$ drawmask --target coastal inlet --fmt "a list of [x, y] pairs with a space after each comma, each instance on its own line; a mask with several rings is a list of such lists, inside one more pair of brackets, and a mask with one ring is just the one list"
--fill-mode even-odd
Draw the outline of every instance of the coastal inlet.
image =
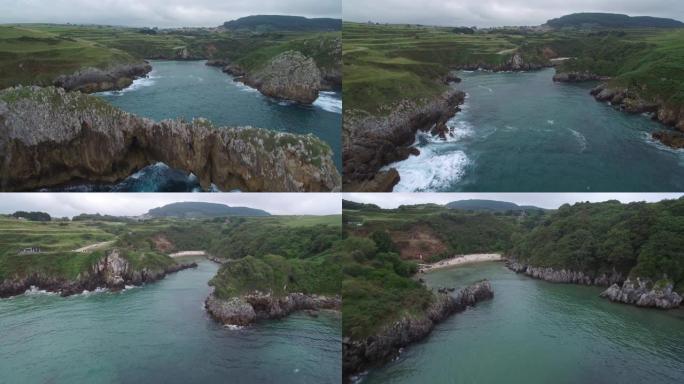
[[547, 192], [568, 191], [581, 192], [634, 191], [674, 191], [684, 189], [684, 152], [667, 147], [650, 137], [653, 132], [662, 130], [663, 126], [646, 115], [624, 113], [605, 103], [597, 102], [589, 93], [597, 83], [570, 84], [553, 82], [554, 68], [528, 72], [508, 72], [462, 71], [457, 74], [463, 81], [452, 86], [468, 94], [461, 110], [446, 123], [449, 130], [445, 140], [419, 131], [413, 145], [421, 154], [387, 165], [384, 169], [397, 168], [401, 179], [393, 191], [524, 191]]
[[[341, 140], [340, 135], [342, 104], [340, 93], [335, 91], [321, 91], [317, 100], [311, 106], [264, 96], [257, 90], [234, 80], [218, 68], [205, 65], [207, 61], [150, 61], [153, 69], [147, 77], [135, 80], [131, 86], [121, 91], [110, 91], [96, 94], [118, 108], [131, 113], [156, 120], [182, 118], [188, 121], [202, 116], [217, 126], [250, 126], [298, 134], [312, 134], [323, 140], [332, 148], [335, 165], [341, 170]], [[106, 187], [107, 190], [124, 191], [191, 191], [200, 189], [197, 179], [158, 163], [146, 168], [118, 184]], [[69, 190], [98, 190], [99, 186], [71, 186]]]
[[476, 307], [449, 318], [437, 325], [424, 341], [410, 346], [394, 361], [381, 368], [373, 369], [363, 377], [362, 383], [494, 383], [498, 382], [534, 384], [551, 383], [682, 383], [684, 368], [684, 309], [666, 311], [616, 304], [598, 297], [603, 288], [545, 282], [512, 272], [500, 262], [485, 262], [438, 270], [420, 275], [429, 288], [452, 287], [457, 290], [484, 278], [488, 279], [496, 293], [492, 300], [481, 302]]
[[240, 328], [225, 327], [211, 319], [202, 306], [211, 289], [206, 283], [217, 273], [219, 265], [203, 258], [194, 258], [199, 267], [169, 275], [163, 280], [140, 287], [129, 287], [121, 292], [86, 292], [64, 298], [58, 295], [35, 291], [0, 301], [0, 383], [112, 383], [116, 382], [199, 383], [224, 383], [228, 381], [244, 383], [338, 383], [341, 370], [341, 327], [339, 315], [323, 311], [315, 318], [299, 311], [279, 321], [264, 321], [255, 326]]

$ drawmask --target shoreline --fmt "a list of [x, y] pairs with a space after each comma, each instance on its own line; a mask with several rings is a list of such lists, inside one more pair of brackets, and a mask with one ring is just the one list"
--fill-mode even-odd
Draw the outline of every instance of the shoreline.
[[419, 268], [418, 273], [426, 273], [435, 270], [459, 266], [461, 265], [475, 263], [490, 261], [500, 261], [504, 260], [501, 254], [497, 253], [479, 253], [477, 254], [473, 254], [461, 255], [439, 261], [435, 263], [427, 264], [419, 264]]
[[178, 258], [196, 256], [207, 256], [207, 252], [203, 250], [194, 250], [192, 251], [182, 251], [173, 253], [168, 255], [169, 257], [174, 258]]

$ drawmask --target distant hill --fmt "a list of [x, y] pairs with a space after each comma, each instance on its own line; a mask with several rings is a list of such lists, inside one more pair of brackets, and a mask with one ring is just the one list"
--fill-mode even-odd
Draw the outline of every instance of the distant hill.
[[448, 209], [453, 209], [498, 212], [515, 211], [529, 211], [533, 210], [544, 211], [543, 208], [532, 206], [520, 206], [514, 203], [494, 200], [484, 200], [472, 199], [470, 200], [463, 200], [451, 202], [445, 205]]
[[342, 208], [344, 209], [361, 210], [367, 210], [380, 211], [381, 209], [380, 207], [374, 204], [370, 204], [360, 203], [343, 199], [342, 202]]
[[226, 22], [223, 25], [224, 28], [231, 31], [244, 30], [260, 32], [279, 31], [308, 32], [325, 31], [341, 31], [342, 23], [342, 19], [322, 18], [307, 18], [299, 16], [269, 15], [257, 15], [253, 16], [249, 16]]
[[223, 204], [199, 202], [181, 202], [170, 204], [157, 208], [152, 209], [145, 215], [152, 218], [169, 217], [180, 217], [184, 218], [199, 217], [243, 216], [270, 216], [270, 213], [262, 210], [245, 207], [231, 207]]
[[576, 13], [574, 14], [566, 15], [559, 18], [552, 19], [547, 21], [547, 25], [554, 28], [573, 27], [594, 27], [617, 28], [632, 28], [641, 27], [664, 28], [680, 28], [684, 27], [684, 23], [673, 19], [644, 16], [631, 17], [623, 14], [601, 13]]

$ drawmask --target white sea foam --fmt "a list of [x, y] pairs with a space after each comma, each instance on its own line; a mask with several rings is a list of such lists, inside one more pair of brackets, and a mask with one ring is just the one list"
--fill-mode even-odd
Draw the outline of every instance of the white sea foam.
[[482, 88], [487, 90], [491, 93], [493, 93], [493, 89], [488, 87], [486, 87], [482, 85], [478, 85], [479, 88]]
[[340, 114], [342, 113], [342, 99], [340, 98], [338, 93], [329, 91], [320, 91], [318, 98], [314, 101], [313, 105], [326, 111], [335, 113]]
[[146, 77], [141, 78], [134, 80], [132, 84], [128, 87], [124, 89], [120, 90], [113, 91], [109, 91], [97, 93], [98, 95], [109, 96], [121, 96], [126, 93], [137, 90], [141, 88], [148, 87], [154, 85], [159, 76], [155, 76], [153, 71]]
[[433, 149], [436, 145], [429, 146], [420, 148], [420, 154], [417, 156], [411, 156], [406, 160], [388, 165], [385, 169], [396, 168], [401, 177], [399, 182], [394, 189], [395, 192], [430, 191], [435, 191], [440, 190], [459, 180], [464, 176], [466, 167], [469, 163], [469, 159], [464, 152], [460, 150], [450, 151], [446, 153], [438, 154]]
[[580, 147], [580, 152], [584, 152], [586, 150], [587, 146], [587, 141], [585, 136], [579, 132], [573, 129], [569, 128], [568, 128], [573, 135], [576, 139]]
[[39, 289], [38, 287], [32, 285], [28, 290], [26, 290], [24, 294], [29, 296], [36, 295], [56, 295], [59, 293], [57, 292], [51, 292], [44, 290]]
[[555, 124], [554, 120], [547, 120], [547, 122], [549, 125], [553, 125]]
[[240, 330], [244, 328], [245, 327], [237, 325], [229, 324], [225, 324], [224, 327], [229, 329], [232, 330]]

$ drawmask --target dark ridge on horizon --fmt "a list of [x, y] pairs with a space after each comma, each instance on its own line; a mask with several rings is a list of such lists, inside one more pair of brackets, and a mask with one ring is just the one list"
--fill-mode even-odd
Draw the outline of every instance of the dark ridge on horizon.
[[184, 218], [197, 217], [212, 217], [235, 216], [272, 216], [269, 212], [259, 209], [244, 207], [233, 207], [219, 203], [197, 202], [178, 202], [165, 205], [161, 207], [150, 209], [146, 215], [154, 218], [167, 217], [180, 217]]
[[684, 27], [684, 23], [674, 19], [646, 16], [631, 16], [623, 14], [607, 13], [575, 13], [548, 20], [545, 24], [553, 28], [574, 27], [594, 27], [617, 28], [637, 28], [641, 27], [662, 28], [679, 28]]
[[223, 28], [233, 31], [242, 30], [257, 31], [261, 32], [276, 31], [311, 32], [341, 31], [342, 27], [342, 19], [326, 18], [308, 18], [301, 16], [275, 15], [252, 15], [223, 23]]

